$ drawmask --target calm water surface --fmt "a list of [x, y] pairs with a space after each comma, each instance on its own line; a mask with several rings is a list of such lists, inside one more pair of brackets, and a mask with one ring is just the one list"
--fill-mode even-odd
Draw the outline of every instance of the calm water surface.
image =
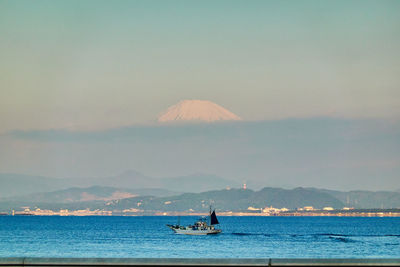
[[[173, 234], [164, 224], [177, 222], [177, 217], [89, 217], [23, 216], [0, 216], [0, 257], [103, 257], [202, 258], [400, 258], [400, 218], [356, 218], [334, 217], [218, 217], [224, 233], [214, 236], [190, 236]], [[195, 217], [181, 217], [181, 224], [192, 224], [197, 218]]]

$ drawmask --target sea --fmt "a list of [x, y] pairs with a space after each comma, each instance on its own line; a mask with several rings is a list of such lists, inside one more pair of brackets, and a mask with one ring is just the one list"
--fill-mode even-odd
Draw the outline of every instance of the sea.
[[[109, 216], [68, 217], [50, 216], [0, 216], [0, 257], [86, 257], [153, 258], [400, 258], [400, 218], [388, 217], [225, 217], [219, 216], [220, 227], [223, 232], [218, 235], [198, 236], [176, 235], [165, 224], [176, 224], [179, 217], [165, 216], [137, 216], [127, 217]], [[198, 217], [184, 216], [179, 218], [181, 224], [192, 224]]]

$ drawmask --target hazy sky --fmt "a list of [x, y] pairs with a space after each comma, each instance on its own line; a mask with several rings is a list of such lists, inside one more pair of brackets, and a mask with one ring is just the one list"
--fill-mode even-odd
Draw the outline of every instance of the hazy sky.
[[[253, 185], [298, 186], [314, 186], [338, 189], [399, 189], [400, 164], [400, 1], [265, 1], [99, 1], [8, 1], [0, 0], [0, 171], [60, 177], [85, 177], [114, 175], [131, 168], [155, 176], [187, 175], [196, 172], [212, 173], [230, 179], [254, 181]], [[215, 102], [243, 118], [244, 122], [229, 124], [157, 126], [156, 118], [165, 109], [183, 99], [201, 99]]]
[[247, 120], [256, 120], [324, 116], [347, 118], [371, 117], [400, 118], [400, 1], [164, 1], [72, 1], [0, 1], [0, 132], [16, 129], [35, 129], [64, 128], [77, 130], [100, 129], [153, 122], [160, 112], [182, 99], [203, 99], [216, 102]]

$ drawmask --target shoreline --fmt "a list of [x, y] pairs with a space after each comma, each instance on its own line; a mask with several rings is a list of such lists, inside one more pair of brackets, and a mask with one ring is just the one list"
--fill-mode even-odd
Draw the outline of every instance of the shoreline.
[[[396, 218], [400, 217], [400, 213], [380, 214], [382, 213], [362, 213], [340, 214], [312, 213], [303, 214], [301, 213], [294, 213], [274, 215], [268, 215], [253, 213], [234, 213], [230, 214], [218, 214], [218, 217], [389, 217]], [[162, 217], [174, 217], [181, 216], [185, 217], [202, 216], [206, 216], [209, 214], [203, 213], [193, 213], [169, 214], [164, 214], [155, 213], [151, 214], [110, 214], [106, 215], [96, 214], [41, 214], [17, 214], [13, 215], [9, 214], [5, 215], [4, 213], [1, 217], [20, 217], [43, 216], [47, 216], [70, 217], [87, 217], [91, 216], [112, 217], [143, 217], [147, 216]]]
[[[217, 216], [226, 217], [234, 216], [273, 217], [400, 217], [400, 209], [348, 209], [328, 210], [314, 209], [312, 210], [294, 210], [280, 211], [262, 212], [259, 210], [233, 211], [219, 211]], [[207, 216], [210, 214], [206, 212], [182, 211], [162, 211], [148, 210], [150, 211], [136, 209], [132, 210], [92, 210], [88, 209], [82, 210], [67, 210], [67, 209], [58, 211], [37, 209], [35, 210], [25, 209], [24, 211], [2, 212], [0, 214], [2, 216]]]

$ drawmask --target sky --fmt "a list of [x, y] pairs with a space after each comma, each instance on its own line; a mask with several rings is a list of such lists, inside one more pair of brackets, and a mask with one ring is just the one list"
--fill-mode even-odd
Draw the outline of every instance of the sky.
[[265, 120], [298, 117], [330, 116], [347, 118], [370, 117], [385, 117], [398, 118], [400, 114], [400, 49], [400, 2], [394, 1], [236, 1], [0, 1], [0, 132], [18, 129], [65, 129], [83, 130], [101, 129], [153, 122], [159, 113], [182, 99], [203, 99], [215, 102], [248, 120]]
[[[134, 169], [156, 176], [178, 175], [201, 171], [236, 179], [254, 179], [263, 184], [274, 155], [283, 155], [274, 167], [271, 184], [280, 179], [282, 184], [335, 186], [331, 176], [357, 177], [340, 188], [356, 188], [364, 176], [370, 181], [363, 186], [370, 188], [380, 187], [376, 179], [383, 179], [382, 189], [396, 187], [400, 165], [399, 141], [395, 138], [384, 139], [387, 135], [397, 137], [400, 115], [400, 1], [111, 1], [0, 1], [0, 171], [63, 177], [104, 176]], [[204, 131], [202, 147], [194, 145], [189, 133], [201, 126], [158, 128], [156, 119], [162, 111], [184, 99], [199, 99], [213, 101], [244, 119], [237, 127], [247, 141], [230, 139], [219, 150], [215, 150], [214, 132]], [[292, 122], [298, 122], [302, 133], [298, 139], [310, 146], [299, 146], [293, 155], [302, 158], [305, 169], [309, 168], [320, 159], [324, 161], [312, 175], [310, 170], [293, 181], [299, 168], [289, 152], [293, 149], [290, 142], [278, 141], [273, 154], [268, 148], [270, 142], [260, 138], [253, 140], [257, 128], [278, 130], [277, 136], [289, 136]], [[158, 141], [146, 141], [142, 135], [131, 141], [111, 142], [96, 138], [105, 134], [127, 135], [137, 131], [159, 137]], [[321, 150], [310, 144], [309, 131], [320, 125], [332, 130], [318, 143], [327, 150]], [[341, 134], [335, 127], [355, 134], [355, 143], [350, 144], [339, 138]], [[177, 147], [183, 150], [175, 163], [165, 159]], [[184, 139], [164, 140], [163, 131], [173, 131]], [[326, 153], [342, 146], [348, 158], [347, 164], [340, 153]], [[362, 147], [375, 148], [377, 155], [363, 152]], [[198, 154], [190, 160], [191, 146], [197, 147]], [[89, 134], [89, 138], [76, 140], [76, 135]], [[219, 131], [228, 134], [231, 129], [226, 125]], [[361, 128], [349, 127], [348, 122], [353, 122]], [[289, 126], [281, 128], [275, 125], [280, 122]], [[371, 125], [381, 125], [377, 133]], [[339, 146], [331, 140], [342, 140]], [[210, 155], [219, 156], [211, 162]]]

